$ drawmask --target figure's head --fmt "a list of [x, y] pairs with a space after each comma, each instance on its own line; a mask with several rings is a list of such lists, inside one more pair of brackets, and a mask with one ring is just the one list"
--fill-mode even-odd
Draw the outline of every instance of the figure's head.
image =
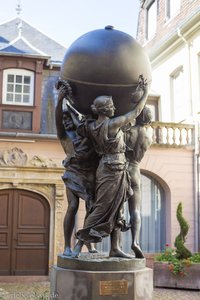
[[91, 108], [93, 112], [93, 113], [97, 114], [101, 114], [105, 115], [109, 117], [112, 117], [114, 114], [115, 109], [112, 98], [111, 96], [101, 95], [103, 96], [99, 96], [94, 100], [92, 106], [91, 104]]
[[142, 111], [140, 115], [136, 118], [136, 124], [139, 125], [146, 125], [151, 123], [152, 119], [152, 113], [150, 109], [151, 108], [149, 108], [146, 106], [145, 106]]

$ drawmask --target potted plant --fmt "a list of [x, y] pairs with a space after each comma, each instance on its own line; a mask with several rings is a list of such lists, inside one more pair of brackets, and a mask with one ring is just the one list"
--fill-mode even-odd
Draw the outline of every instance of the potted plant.
[[189, 227], [188, 223], [184, 218], [182, 214], [182, 203], [179, 203], [177, 209], [176, 215], [180, 226], [180, 233], [176, 238], [174, 244], [175, 248], [170, 247], [170, 245], [166, 243], [165, 249], [162, 253], [156, 256], [154, 263], [154, 286], [159, 287], [178, 288], [189, 289], [200, 290], [200, 252], [192, 254], [185, 246], [186, 237], [188, 233]]

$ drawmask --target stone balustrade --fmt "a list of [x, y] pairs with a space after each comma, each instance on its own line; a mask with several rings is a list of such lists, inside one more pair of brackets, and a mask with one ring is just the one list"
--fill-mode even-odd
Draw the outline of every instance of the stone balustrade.
[[152, 137], [153, 141], [152, 145], [175, 147], [194, 146], [195, 140], [194, 134], [195, 130], [194, 125], [185, 124], [179, 123], [172, 123], [156, 122], [152, 122], [150, 126], [149, 130], [152, 131]]

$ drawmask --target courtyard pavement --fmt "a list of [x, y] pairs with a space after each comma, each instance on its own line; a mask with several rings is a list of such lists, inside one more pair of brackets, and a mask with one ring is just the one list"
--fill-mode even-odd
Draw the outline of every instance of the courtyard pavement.
[[[41, 282], [36, 282], [14, 283], [16, 282], [8, 283], [0, 283], [0, 300], [26, 300], [24, 299], [33, 300], [48, 300], [52, 299], [50, 296], [50, 281], [39, 281]], [[169, 289], [155, 288], [154, 291], [152, 300], [200, 300], [200, 291], [179, 290], [175, 289]], [[62, 298], [58, 300], [63, 300]]]

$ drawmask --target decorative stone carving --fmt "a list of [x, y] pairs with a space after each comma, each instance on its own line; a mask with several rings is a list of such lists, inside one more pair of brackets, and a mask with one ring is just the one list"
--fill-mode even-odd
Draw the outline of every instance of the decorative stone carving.
[[25, 166], [32, 165], [30, 166], [49, 168], [53, 168], [57, 167], [57, 165], [52, 159], [35, 155], [31, 160], [28, 160], [28, 156], [23, 150], [16, 147], [14, 148], [5, 150], [1, 153], [0, 154], [0, 166]]
[[30, 160], [30, 164], [37, 167], [55, 167], [57, 166], [55, 162], [52, 161], [54, 160], [45, 157], [41, 157], [41, 156], [36, 155]]
[[18, 166], [25, 166], [27, 163], [28, 157], [26, 153], [25, 153], [20, 149], [16, 147], [15, 148], [7, 150], [0, 154], [0, 165], [4, 165], [13, 166], [13, 165]]

